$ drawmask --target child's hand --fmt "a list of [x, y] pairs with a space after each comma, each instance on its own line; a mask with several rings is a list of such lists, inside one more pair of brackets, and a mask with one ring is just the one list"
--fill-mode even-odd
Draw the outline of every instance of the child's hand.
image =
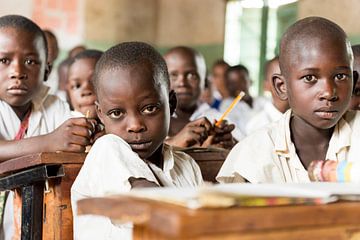
[[220, 126], [216, 126], [216, 121], [212, 130], [209, 134], [209, 136], [206, 140], [201, 146], [202, 147], [208, 147], [212, 146], [217, 147], [228, 149], [230, 149], [235, 145], [235, 141], [231, 133], [234, 130], [235, 126], [234, 124], [228, 124], [225, 120], [221, 122]]
[[159, 185], [154, 182], [148, 180], [144, 178], [140, 178], [130, 177], [128, 180], [131, 186], [131, 189], [138, 188], [156, 187], [159, 187]]
[[201, 146], [203, 143], [208, 137], [208, 132], [212, 129], [212, 125], [208, 119], [204, 117], [193, 121], [188, 123], [179, 133], [169, 138], [165, 141], [167, 144], [180, 147]]
[[95, 119], [88, 119], [92, 126], [92, 133], [90, 141], [90, 144], [93, 145], [96, 140], [102, 136], [105, 135], [105, 130], [104, 125], [100, 122], [99, 122]]
[[93, 128], [91, 123], [85, 118], [71, 118], [66, 121], [51, 133], [46, 135], [46, 142], [48, 145], [48, 150], [52, 152], [58, 151], [77, 152], [84, 152], [86, 146], [90, 144], [90, 138], [92, 134]]

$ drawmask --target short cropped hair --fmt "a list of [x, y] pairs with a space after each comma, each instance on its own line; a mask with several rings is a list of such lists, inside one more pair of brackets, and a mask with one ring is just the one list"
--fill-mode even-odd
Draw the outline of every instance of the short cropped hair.
[[[283, 76], [286, 76], [290, 70], [289, 69], [289, 60], [288, 58], [294, 55], [294, 48], [298, 48], [299, 42], [312, 41], [316, 39], [329, 40], [343, 42], [346, 46], [349, 56], [351, 62], [353, 62], [353, 55], [351, 49], [350, 43], [345, 32], [340, 26], [333, 22], [325, 18], [319, 17], [308, 17], [298, 21], [289, 27], [283, 35], [281, 39], [280, 46], [280, 50], [279, 59], [281, 72]], [[297, 51], [301, 51], [304, 49], [297, 49]]]
[[126, 42], [118, 44], [105, 51], [99, 60], [96, 65], [95, 72], [93, 80], [93, 84], [97, 93], [98, 82], [103, 72], [131, 66], [142, 63], [150, 63], [153, 71], [153, 77], [155, 84], [159, 85], [164, 85], [169, 91], [170, 87], [169, 76], [166, 63], [162, 56], [150, 45], [146, 43], [142, 42]]
[[168, 50], [164, 55], [166, 58], [166, 56], [174, 53], [187, 54], [191, 55], [194, 59], [196, 64], [197, 69], [200, 79], [201, 88], [203, 88], [205, 87], [205, 83], [206, 73], [207, 71], [205, 59], [203, 55], [198, 51], [192, 48], [185, 46], [176, 46], [178, 47], [174, 47]]
[[225, 60], [221, 59], [218, 59], [213, 63], [212, 68], [213, 69], [218, 66], [225, 66], [230, 67], [230, 66]]
[[358, 45], [354, 45], [353, 44], [352, 49], [354, 56], [358, 56], [356, 57], [360, 56], [360, 44], [356, 44]]
[[9, 27], [19, 30], [25, 31], [31, 33], [33, 33], [36, 37], [40, 37], [42, 39], [44, 47], [46, 60], [47, 58], [48, 50], [47, 43], [44, 32], [42, 30], [38, 25], [31, 20], [23, 16], [17, 15], [6, 15], [1, 17], [0, 18], [0, 28], [4, 28]]
[[101, 57], [103, 53], [102, 51], [91, 49], [87, 49], [79, 53], [72, 58], [70, 58], [69, 66], [70, 66], [76, 61], [82, 59], [92, 59], [99, 60]]
[[236, 71], [242, 71], [246, 72], [247, 75], [249, 75], [249, 71], [248, 70], [244, 65], [240, 64], [237, 64], [239, 65], [232, 66], [227, 69], [226, 75], [227, 75], [231, 72]]

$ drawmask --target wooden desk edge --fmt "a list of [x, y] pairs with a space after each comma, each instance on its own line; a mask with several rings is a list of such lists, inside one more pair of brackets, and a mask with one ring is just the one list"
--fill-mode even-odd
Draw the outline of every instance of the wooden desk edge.
[[[216, 209], [205, 209], [193, 210], [170, 204], [127, 197], [110, 197], [108, 198], [102, 198], [84, 199], [78, 202], [78, 210], [79, 214], [89, 214], [102, 215], [117, 220], [131, 221], [135, 224], [143, 224], [147, 223], [147, 227], [168, 236], [183, 236], [184, 233], [190, 237], [196, 236], [202, 234], [207, 234], [223, 232], [240, 232], [263, 231], [277, 229], [285, 229], [290, 228], [295, 229], [301, 227], [317, 227], [336, 225], [347, 225], [352, 224], [360, 226], [360, 203], [350, 202], [344, 202], [326, 205], [308, 206], [290, 206], [268, 207], [240, 208]], [[214, 227], [215, 220], [217, 227]]]
[[85, 161], [86, 153], [78, 153], [62, 152], [56, 153], [44, 152], [42, 153], [37, 153], [16, 158], [5, 161], [0, 164], [0, 175], [5, 175], [10, 173], [15, 172], [31, 167], [44, 164], [71, 164], [69, 163], [77, 164], [75, 163], [81, 164]]

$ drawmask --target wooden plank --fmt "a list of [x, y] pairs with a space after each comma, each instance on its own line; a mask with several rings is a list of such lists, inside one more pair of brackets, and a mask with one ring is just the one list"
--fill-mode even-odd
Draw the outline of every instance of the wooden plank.
[[88, 214], [95, 214], [107, 216], [113, 219], [121, 219], [125, 216], [126, 220], [131, 220], [133, 216], [135, 224], [146, 225], [151, 231], [159, 233], [169, 237], [191, 237], [232, 232], [240, 233], [262, 231], [292, 229], [311, 227], [317, 228], [329, 226], [348, 225], [360, 226], [360, 203], [352, 202], [344, 202], [326, 205], [308, 206], [259, 207], [255, 208], [202, 209], [200, 210], [193, 210], [169, 204], [133, 198], [123, 197], [115, 197], [111, 198], [102, 198], [86, 199], [79, 201], [79, 213]]
[[229, 152], [229, 151], [224, 149], [210, 148], [211, 149], [205, 148], [186, 148], [188, 149], [183, 149], [181, 150], [188, 154], [196, 161], [200, 168], [202, 173], [203, 179], [206, 181], [212, 182], [216, 182], [215, 178], [221, 167]]
[[49, 179], [49, 187], [48, 191], [44, 195], [44, 208], [43, 231], [43, 239], [61, 240], [62, 239], [73, 239], [73, 221], [71, 204], [70, 193], [70, 189], [72, 184], [81, 168], [82, 164], [63, 164], [65, 176], [61, 178], [53, 179]]
[[38, 165], [47, 164], [58, 164], [79, 163], [83, 163], [86, 157], [86, 153], [77, 153], [62, 152], [58, 153], [38, 153], [12, 159], [4, 162], [0, 164], [0, 175], [6, 175], [22, 170]]

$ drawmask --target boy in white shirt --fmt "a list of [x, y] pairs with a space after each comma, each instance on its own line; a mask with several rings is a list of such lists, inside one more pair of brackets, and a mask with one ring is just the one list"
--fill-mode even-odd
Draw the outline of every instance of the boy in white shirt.
[[239, 182], [248, 181], [253, 183], [274, 182], [282, 183], [287, 182], [310, 182], [306, 169], [312, 160], [358, 161], [358, 147], [360, 136], [360, 117], [359, 112], [346, 112], [349, 105], [353, 88], [353, 75], [353, 56], [350, 44], [344, 31], [336, 24], [326, 19], [318, 17], [310, 17], [301, 20], [290, 27], [282, 37], [280, 48], [280, 63], [281, 75], [276, 75], [273, 81], [276, 91], [281, 99], [288, 100], [291, 110], [287, 111], [279, 121], [249, 136], [235, 146], [228, 156], [217, 177], [218, 182]]
[[135, 42], [130, 42], [117, 45], [105, 52], [97, 64], [93, 81], [97, 99], [96, 109], [99, 117], [105, 127], [106, 135], [98, 139], [91, 149], [80, 172], [71, 189], [71, 197], [74, 220], [74, 239], [131, 239], [132, 229], [130, 224], [114, 226], [108, 218], [89, 216], [76, 216], [76, 202], [80, 199], [130, 191], [132, 188], [141, 187], [175, 186], [196, 186], [203, 184], [200, 169], [192, 158], [184, 153], [173, 150], [172, 147], [163, 143], [168, 133], [170, 120], [170, 113], [174, 111], [176, 103], [175, 94], [170, 89], [169, 77], [166, 64], [161, 55], [153, 48], [145, 43]]
[[[62, 151], [83, 152], [90, 141], [90, 133], [92, 126], [85, 118], [67, 119], [71, 116], [69, 106], [56, 97], [48, 94], [49, 87], [44, 86], [43, 81], [47, 79], [50, 70], [47, 58], [47, 49], [46, 40], [43, 32], [37, 25], [27, 18], [16, 15], [0, 16], [0, 162], [13, 158], [37, 152], [49, 152]], [[4, 217], [4, 231], [0, 231], [5, 234], [5, 239], [17, 238], [20, 230], [19, 213], [15, 215], [8, 209], [12, 209], [13, 198], [12, 191], [7, 199]], [[19, 205], [14, 208], [19, 210]]]

